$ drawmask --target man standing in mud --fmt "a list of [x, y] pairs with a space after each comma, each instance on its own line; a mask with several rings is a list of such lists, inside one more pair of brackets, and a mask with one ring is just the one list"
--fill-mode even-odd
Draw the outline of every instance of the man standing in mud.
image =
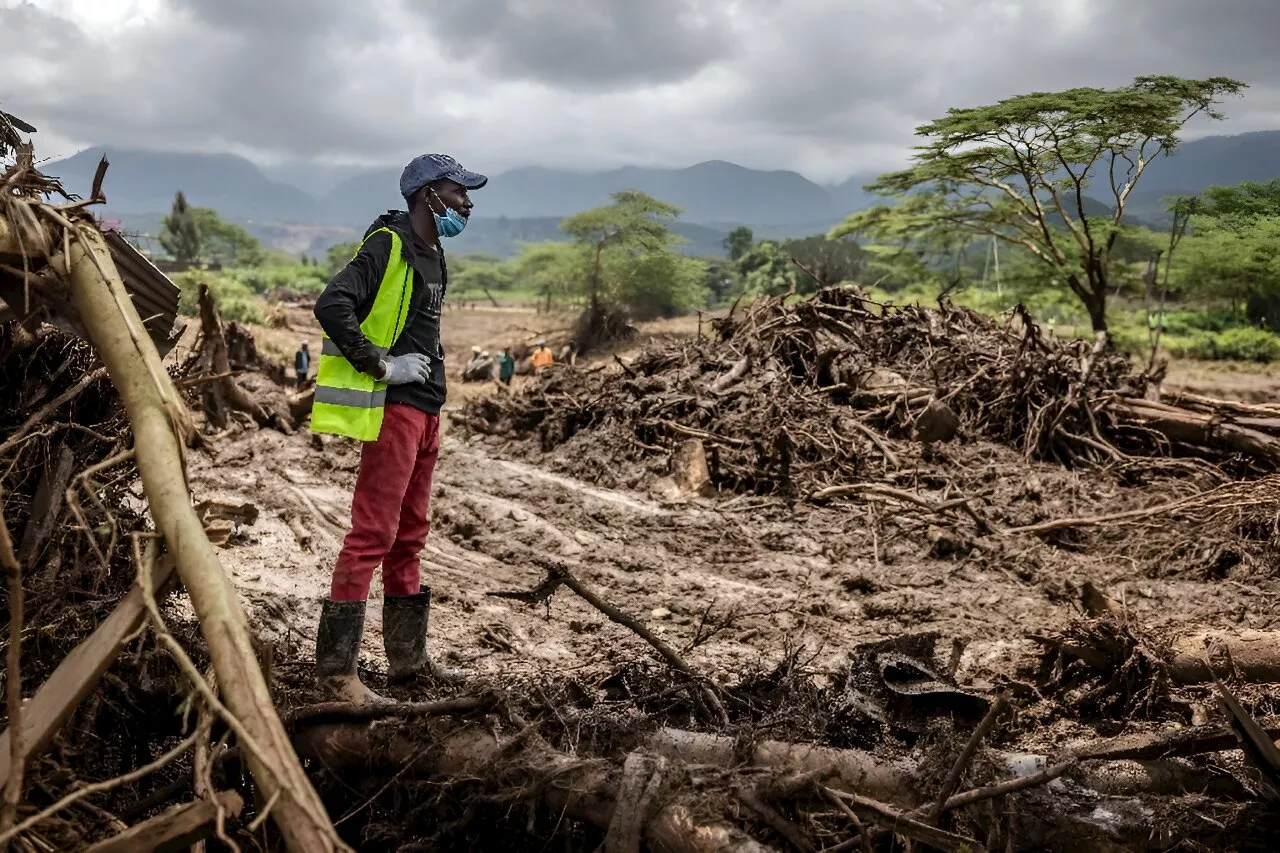
[[431, 589], [420, 583], [420, 555], [430, 527], [430, 490], [439, 449], [439, 414], [445, 399], [444, 353], [440, 339], [440, 317], [448, 278], [441, 239], [458, 235], [466, 225], [473, 205], [467, 192], [486, 186], [487, 177], [467, 170], [451, 157], [432, 153], [412, 160], [401, 174], [400, 191], [408, 211], [389, 211], [370, 225], [354, 258], [327, 284], [314, 309], [323, 331], [311, 431], [352, 437], [363, 441], [359, 472], [352, 502], [352, 527], [336, 560], [329, 597], [323, 604], [317, 636], [316, 674], [319, 685], [334, 698], [363, 703], [382, 699], [360, 681], [356, 668], [373, 571], [381, 564], [384, 590], [383, 635], [390, 683], [408, 683], [423, 675], [453, 681], [459, 675], [434, 663], [426, 651]]

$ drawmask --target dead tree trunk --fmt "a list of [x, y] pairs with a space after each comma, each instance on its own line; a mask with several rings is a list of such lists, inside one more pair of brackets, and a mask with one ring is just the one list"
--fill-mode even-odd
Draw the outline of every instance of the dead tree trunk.
[[[432, 749], [424, 752], [419, 738], [422, 728], [415, 726], [415, 737], [390, 735], [370, 725], [322, 724], [301, 730], [294, 742], [300, 754], [337, 773], [382, 772], [388, 775], [406, 773], [451, 777], [501, 773], [505, 788], [538, 792], [542, 802], [550, 811], [609, 830], [622, 809], [635, 805], [619, 797], [620, 776], [612, 767], [576, 759], [552, 749], [533, 737], [518, 744], [501, 742], [482, 726], [448, 729]], [[633, 818], [640, 823], [643, 837], [653, 853], [773, 853], [771, 849], [728, 824], [700, 820], [678, 800], [666, 799], [650, 815], [638, 814], [617, 819], [619, 827]]]
[[300, 765], [277, 715], [255, 655], [246, 616], [192, 505], [186, 478], [184, 444], [191, 431], [186, 411], [118, 275], [101, 233], [91, 226], [77, 223], [70, 237], [72, 300], [122, 399], [134, 433], [136, 459], [154, 523], [176, 559], [179, 572], [200, 623], [226, 704], [252, 737], [260, 753], [246, 750], [250, 769], [266, 799], [278, 797], [271, 813], [291, 851], [334, 851], [337, 840], [323, 806]]
[[230, 410], [236, 410], [248, 413], [260, 427], [268, 426], [271, 420], [270, 416], [239, 384], [230, 374], [232, 370], [222, 322], [207, 285], [199, 284], [199, 304], [201, 317], [203, 344], [202, 368], [206, 374], [218, 377], [206, 385], [203, 392], [204, 407], [210, 422], [220, 429], [228, 427]]

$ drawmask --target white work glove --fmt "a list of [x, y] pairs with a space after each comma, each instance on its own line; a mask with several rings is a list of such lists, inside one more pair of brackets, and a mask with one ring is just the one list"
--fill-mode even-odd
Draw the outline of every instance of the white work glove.
[[411, 353], [399, 356], [389, 356], [382, 361], [386, 374], [379, 380], [391, 385], [400, 385], [412, 383], [425, 383], [431, 376], [431, 359], [426, 355], [419, 353]]

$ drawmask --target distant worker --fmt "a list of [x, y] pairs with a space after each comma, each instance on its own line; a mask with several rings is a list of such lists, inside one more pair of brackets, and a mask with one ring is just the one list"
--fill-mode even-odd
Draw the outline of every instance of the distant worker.
[[295, 355], [295, 367], [297, 387], [302, 388], [306, 383], [308, 379], [310, 366], [310, 355], [307, 342], [303, 341], [299, 349]]
[[497, 368], [496, 359], [487, 351], [476, 352], [477, 348], [473, 348], [474, 356], [464, 369], [463, 380], [469, 382], [481, 382], [497, 379]]
[[568, 364], [570, 366], [576, 366], [577, 346], [576, 341], [570, 340], [562, 347], [559, 356], [560, 362]]
[[462, 367], [461, 375], [465, 380], [469, 374], [472, 374], [480, 362], [482, 355], [482, 348], [476, 344], [471, 347], [471, 359]]
[[487, 185], [487, 177], [464, 169], [451, 157], [433, 154], [416, 157], [402, 172], [399, 189], [409, 211], [389, 210], [370, 225], [354, 258], [334, 276], [316, 302], [314, 313], [325, 334], [319, 361], [311, 431], [347, 436], [364, 442], [352, 503], [352, 526], [337, 557], [328, 598], [323, 602], [316, 639], [316, 683], [330, 697], [360, 704], [382, 700], [361, 681], [356, 670], [373, 572], [381, 565], [384, 594], [382, 621], [388, 683], [409, 683], [424, 675], [453, 682], [459, 675], [436, 664], [427, 652], [431, 589], [420, 583], [420, 556], [429, 532], [431, 486], [440, 446], [440, 412], [446, 398], [445, 355], [440, 338], [441, 310], [448, 279], [441, 239], [459, 235], [467, 225], [473, 205], [467, 193]]
[[501, 352], [498, 358], [498, 378], [501, 383], [509, 386], [515, 373], [516, 364], [509, 348], [504, 347]]
[[539, 339], [536, 343], [536, 348], [532, 355], [532, 367], [535, 372], [539, 372], [554, 363], [554, 356], [551, 350], [547, 347], [545, 339]]

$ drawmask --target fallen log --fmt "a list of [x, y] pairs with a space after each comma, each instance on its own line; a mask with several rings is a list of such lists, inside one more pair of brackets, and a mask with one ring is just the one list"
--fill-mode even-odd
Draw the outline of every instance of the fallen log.
[[[840, 793], [855, 793], [907, 809], [924, 805], [929, 796], [918, 787], [916, 763], [908, 760], [887, 760], [862, 751], [766, 740], [744, 754], [740, 742], [731, 737], [665, 728], [651, 735], [644, 746], [657, 754], [693, 763], [729, 767], [744, 765], [780, 770], [795, 774], [818, 773], [817, 782]], [[1089, 755], [1068, 753], [1063, 760], [1071, 765], [1061, 771], [1084, 787], [1109, 796], [1129, 796], [1137, 794], [1177, 794], [1189, 790], [1216, 790], [1224, 794], [1239, 793], [1239, 784], [1182, 760], [1098, 760]], [[990, 756], [1002, 765], [1009, 782], [1042, 773], [1054, 763], [1049, 757], [1026, 753], [993, 752]], [[964, 798], [972, 794], [957, 794], [949, 799]], [[1226, 744], [1222, 748], [1234, 748], [1236, 744]]]
[[1255, 683], [1280, 683], [1280, 632], [1272, 631], [1244, 630], [1237, 633], [1221, 631], [1206, 631], [1175, 640], [1171, 647], [1172, 655], [1168, 663], [1171, 680], [1180, 684], [1201, 684], [1214, 680], [1215, 673], [1222, 678], [1236, 678]]
[[314, 386], [301, 393], [290, 398], [288, 404], [295, 428], [300, 428], [303, 423], [311, 414], [314, 402], [315, 392], [315, 387]]
[[1133, 425], [1155, 431], [1171, 442], [1189, 445], [1231, 453], [1240, 453], [1263, 460], [1276, 467], [1280, 467], [1280, 439], [1255, 429], [1223, 420], [1220, 415], [1193, 411], [1137, 398], [1122, 398], [1111, 403], [1111, 410]]
[[237, 792], [230, 790], [219, 792], [214, 799], [204, 799], [174, 807], [162, 814], [141, 823], [111, 838], [89, 847], [84, 853], [183, 853], [199, 842], [216, 834], [219, 809], [225, 817], [236, 818], [243, 809], [243, 800]]
[[[786, 796], [803, 796], [803, 789], [836, 792], [850, 808], [885, 828], [910, 835], [928, 829], [912, 806], [932, 807], [936, 798], [917, 783], [918, 766], [910, 760], [885, 760], [865, 752], [768, 741], [744, 752], [735, 738], [663, 728], [646, 739], [618, 768], [613, 762], [580, 760], [559, 752], [535, 737], [496, 738], [483, 724], [375, 723], [328, 722], [337, 716], [327, 709], [323, 717], [310, 717], [294, 735], [298, 753], [340, 775], [361, 772], [405, 778], [489, 778], [498, 788], [534, 798], [550, 811], [606, 829], [616, 827], [634, 840], [637, 820], [649, 849], [672, 853], [764, 850], [738, 829], [706, 818], [742, 798], [741, 777], [705, 773], [706, 766], [764, 768], [806, 782]], [[1039, 755], [988, 751], [1002, 772], [998, 783], [948, 796], [940, 814], [1018, 793], [1037, 792], [1052, 813], [1024, 816], [1023, 828], [1042, 840], [1067, 837], [1061, 833], [1100, 831], [1090, 806], [1082, 813], [1079, 805], [1105, 795], [1120, 803], [1142, 795], [1180, 795], [1189, 791], [1237, 799], [1249, 794], [1235, 778], [1182, 759], [1099, 760], [1112, 755], [1142, 756], [1222, 750], [1239, 747], [1222, 736], [1230, 730], [1196, 730], [1193, 735], [1168, 734], [1081, 745], [1054, 759]], [[619, 806], [650, 786], [632, 777], [639, 765], [664, 768], [667, 794], [662, 809], [646, 816], [630, 812], [618, 817]], [[1151, 812], [1139, 809], [1111, 827], [1126, 837], [1142, 837], [1151, 830]], [[1058, 778], [1070, 779], [1078, 788], [1057, 792], [1044, 786]], [[945, 849], [963, 849], [949, 833], [937, 834]], [[604, 849], [633, 849], [618, 839]], [[701, 821], [684, 805], [697, 801]], [[1069, 791], [1087, 791], [1084, 801]]]
[[709, 392], [713, 395], [719, 396], [744, 377], [751, 368], [752, 356], [749, 352], [741, 358], [730, 370], [712, 382], [708, 388]]
[[192, 505], [187, 484], [184, 445], [192, 433], [186, 410], [120, 281], [99, 230], [87, 223], [68, 223], [72, 300], [120, 395], [133, 430], [137, 464], [151, 514], [171, 553], [200, 623], [226, 704], [252, 738], [257, 750], [246, 750], [249, 769], [267, 800], [276, 799], [271, 814], [291, 851], [324, 851], [338, 849], [337, 838], [323, 806], [294, 753], [277, 714], [256, 657], [246, 616]]
[[692, 763], [728, 767], [742, 765], [780, 769], [799, 774], [821, 771], [822, 775], [815, 781], [838, 792], [851, 793], [856, 792], [868, 797], [906, 807], [918, 806], [921, 793], [914, 781], [915, 763], [905, 760], [887, 761], [864, 751], [776, 741], [762, 741], [744, 755], [737, 740], [731, 737], [664, 728], [654, 733], [646, 742], [646, 748], [658, 754]]
[[[575, 759], [552, 749], [535, 736], [501, 741], [481, 726], [451, 727], [434, 738], [426, 727], [415, 723], [413, 737], [370, 725], [326, 724], [303, 728], [293, 740], [300, 755], [323, 764], [332, 773], [378, 772], [418, 778], [435, 776], [475, 778], [497, 774], [504, 788], [520, 792], [532, 792], [551, 812], [609, 830], [618, 806], [619, 773], [605, 763]], [[693, 811], [677, 800], [668, 799], [653, 815], [642, 818], [642, 835], [653, 853], [771, 853], [773, 849], [761, 844], [732, 825], [698, 819]], [[425, 749], [419, 739], [425, 737], [433, 748]], [[698, 813], [706, 813], [704, 800]]]

